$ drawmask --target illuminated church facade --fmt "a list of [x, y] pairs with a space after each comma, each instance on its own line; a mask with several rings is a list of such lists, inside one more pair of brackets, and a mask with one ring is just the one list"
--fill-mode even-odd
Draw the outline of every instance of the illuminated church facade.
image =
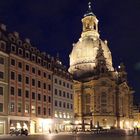
[[123, 63], [116, 69], [113, 68], [112, 60], [112, 56], [106, 40], [104, 41], [100, 40], [100, 35], [98, 29], [98, 20], [92, 11], [91, 7], [91, 3], [89, 3], [88, 10], [82, 19], [83, 29], [80, 39], [77, 43], [73, 44], [73, 48], [70, 54], [70, 63], [69, 72], [73, 75], [74, 79], [74, 111], [77, 127], [83, 129], [96, 127], [100, 126], [104, 128], [116, 127], [119, 128], [130, 128], [133, 123], [133, 95], [134, 91], [129, 86], [127, 80], [127, 72], [125, 71], [125, 67]]

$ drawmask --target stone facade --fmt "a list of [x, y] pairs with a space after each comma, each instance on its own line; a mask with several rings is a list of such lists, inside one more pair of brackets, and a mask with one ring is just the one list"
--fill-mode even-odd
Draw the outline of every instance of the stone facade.
[[98, 20], [91, 10], [91, 5], [89, 5], [88, 12], [84, 16], [82, 20], [83, 26], [83, 31], [79, 40], [78, 43], [74, 44], [73, 49], [70, 55], [70, 66], [69, 70], [73, 75], [75, 80], [74, 85], [74, 109], [75, 117], [77, 121], [77, 126], [81, 129], [85, 130], [86, 129], [90, 129], [94, 127], [98, 127], [100, 126], [106, 128], [114, 127], [123, 128], [128, 128], [132, 127], [133, 119], [133, 90], [129, 86], [127, 80], [127, 74], [125, 70], [125, 66], [122, 62], [118, 68], [114, 70], [112, 63], [112, 57], [106, 41], [102, 41], [99, 34], [98, 29]]
[[[59, 73], [57, 76], [58, 79], [63, 79], [63, 81], [72, 85], [72, 77], [65, 66], [59, 63], [59, 69], [56, 67], [57, 59], [51, 56], [45, 52], [42, 52], [38, 49], [32, 45], [29, 39], [22, 40], [17, 32], [9, 33], [6, 29], [5, 25], [1, 24], [0, 27], [0, 134], [9, 133], [10, 129], [20, 128], [24, 128], [28, 129], [30, 133], [39, 133], [48, 132], [49, 130], [53, 131], [53, 124], [55, 123], [54, 119], [53, 108], [53, 90], [54, 82], [53, 80], [54, 72], [56, 76], [56, 69], [58, 69]], [[71, 118], [73, 116], [72, 110], [69, 110]], [[69, 104], [73, 106], [73, 100], [72, 98]], [[63, 87], [59, 87], [60, 90]], [[69, 91], [72, 93], [72, 90]]]

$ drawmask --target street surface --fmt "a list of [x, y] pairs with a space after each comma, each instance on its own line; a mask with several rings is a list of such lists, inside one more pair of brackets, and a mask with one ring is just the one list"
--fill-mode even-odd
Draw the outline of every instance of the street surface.
[[103, 136], [99, 135], [87, 134], [68, 134], [64, 133], [66, 134], [62, 133], [64, 134], [60, 133], [62, 134], [52, 134], [40, 135], [42, 134], [38, 135], [40, 134], [36, 135], [22, 136], [9, 136], [11, 135], [5, 136], [0, 136], [0, 140], [140, 140], [140, 136], [112, 136], [114, 135], [110, 136]]

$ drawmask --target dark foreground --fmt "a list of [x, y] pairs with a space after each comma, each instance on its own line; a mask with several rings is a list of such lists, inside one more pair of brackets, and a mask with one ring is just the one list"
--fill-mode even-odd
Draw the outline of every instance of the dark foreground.
[[37, 135], [21, 136], [0, 136], [0, 140], [140, 140], [140, 136], [118, 136], [114, 135], [116, 136], [112, 135], [111, 136], [107, 135], [109, 136], [105, 135], [101, 135], [85, 134], [47, 134], [45, 135]]

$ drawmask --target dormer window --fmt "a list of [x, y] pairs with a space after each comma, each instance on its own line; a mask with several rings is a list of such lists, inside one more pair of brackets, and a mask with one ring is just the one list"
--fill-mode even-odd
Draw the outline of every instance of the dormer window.
[[25, 57], [29, 59], [30, 58], [30, 54], [29, 51], [25, 51]]
[[17, 40], [17, 44], [20, 46], [22, 46], [22, 41], [21, 40]]
[[16, 46], [12, 44], [11, 45], [11, 52], [16, 53]]
[[41, 64], [41, 58], [38, 58], [38, 63]]
[[23, 49], [19, 48], [18, 50], [18, 54], [22, 56], [23, 54]]
[[12, 35], [10, 35], [9, 38], [10, 41], [15, 43], [15, 37]]
[[35, 61], [35, 56], [36, 55], [32, 54], [32, 61]]

